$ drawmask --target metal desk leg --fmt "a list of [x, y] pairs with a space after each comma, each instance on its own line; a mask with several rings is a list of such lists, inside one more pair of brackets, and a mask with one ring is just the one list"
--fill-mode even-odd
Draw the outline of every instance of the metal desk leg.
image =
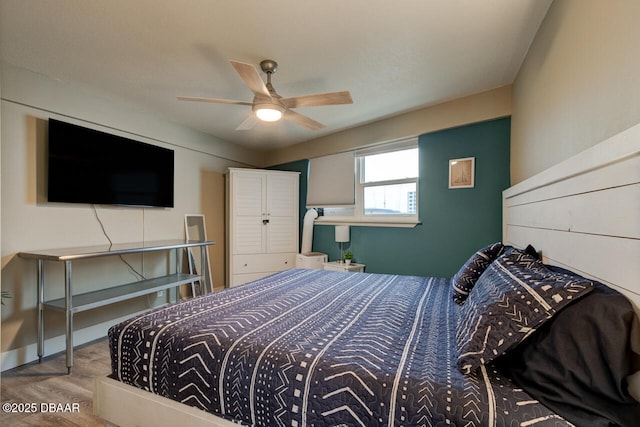
[[[175, 273], [184, 273], [183, 254], [183, 249], [179, 248], [174, 249], [175, 261]], [[175, 290], [175, 301], [181, 300], [181, 285], [167, 291]], [[191, 282], [192, 297], [196, 296], [195, 292], [194, 283], [195, 282]]]
[[[180, 272], [184, 272], [184, 262], [183, 258], [184, 252], [186, 252], [187, 258], [187, 262], [189, 266], [189, 273], [193, 275], [190, 259], [189, 253], [189, 249], [185, 248], [181, 250], [177, 248], [176, 251], [176, 273]], [[192, 298], [197, 296], [195, 280], [191, 280], [191, 286]], [[179, 292], [179, 288], [178, 289]]]
[[183, 271], [182, 264], [182, 251], [178, 248], [176, 248], [174, 252], [175, 256], [176, 266], [175, 264], [176, 273]]
[[71, 261], [65, 261], [65, 303], [66, 325], [66, 360], [69, 375], [71, 373], [73, 365], [73, 314], [72, 291], [72, 265]]
[[212, 280], [210, 276], [210, 272], [208, 270], [208, 260], [206, 250], [206, 245], [200, 245], [201, 252], [201, 256], [202, 284], [202, 289], [203, 293], [205, 292], [207, 283], [211, 284], [210, 285], [210, 291], [214, 292]]
[[37, 307], [38, 311], [37, 318], [37, 329], [38, 336], [37, 349], [39, 362], [41, 363], [44, 352], [44, 260], [38, 258], [37, 263]]

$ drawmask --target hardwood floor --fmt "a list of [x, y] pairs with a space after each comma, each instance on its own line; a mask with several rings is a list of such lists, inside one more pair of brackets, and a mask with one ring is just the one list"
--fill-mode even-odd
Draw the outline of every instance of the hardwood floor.
[[[54, 426], [83, 427], [106, 426], [105, 422], [92, 414], [93, 380], [96, 376], [105, 376], [111, 373], [107, 338], [100, 340], [78, 347], [74, 351], [74, 367], [71, 375], [67, 375], [65, 354], [63, 353], [44, 358], [42, 363], [35, 362], [1, 373], [1, 388], [0, 399], [4, 409], [0, 414], [0, 426], [36, 426], [41, 427]], [[8, 403], [21, 404], [35, 404], [36, 413], [19, 413], [5, 412], [4, 408]], [[56, 410], [68, 409], [68, 412], [56, 412]]]

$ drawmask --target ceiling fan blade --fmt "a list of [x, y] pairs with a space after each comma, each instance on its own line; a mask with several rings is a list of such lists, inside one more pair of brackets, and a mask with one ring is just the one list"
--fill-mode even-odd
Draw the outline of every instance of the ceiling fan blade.
[[205, 102], [214, 103], [230, 104], [245, 105], [251, 106], [253, 104], [250, 102], [240, 101], [224, 99], [207, 98], [201, 97], [196, 97], [178, 96], [177, 98], [178, 100], [187, 101]]
[[235, 68], [238, 73], [243, 80], [249, 87], [256, 96], [266, 96], [272, 98], [265, 84], [259, 74], [255, 66], [245, 63], [230, 60], [231, 65]]
[[245, 130], [249, 130], [251, 129], [257, 124], [258, 120], [255, 116], [254, 114], [251, 114], [235, 129], [240, 131]]
[[311, 130], [319, 130], [325, 128], [325, 125], [314, 120], [308, 117], [290, 110], [285, 110], [283, 114], [284, 118], [295, 123], [299, 125], [307, 128]]
[[287, 108], [295, 108], [317, 106], [333, 105], [352, 104], [353, 102], [351, 95], [349, 91], [343, 91], [339, 92], [325, 93], [280, 99], [281, 101]]

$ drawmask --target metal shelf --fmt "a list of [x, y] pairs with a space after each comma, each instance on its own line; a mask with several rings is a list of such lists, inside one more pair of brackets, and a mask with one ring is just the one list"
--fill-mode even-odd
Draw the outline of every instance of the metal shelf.
[[[72, 305], [71, 312], [77, 313], [133, 298], [149, 294], [201, 280], [201, 276], [181, 273], [171, 275], [153, 278], [85, 293], [72, 296]], [[60, 311], [66, 311], [65, 298], [60, 298], [43, 303], [46, 307]]]
[[[200, 248], [202, 257], [204, 260], [206, 247], [216, 243], [212, 241], [198, 241], [164, 240], [158, 241], [105, 245], [58, 249], [51, 249], [28, 252], [21, 252], [17, 255], [23, 258], [36, 260], [38, 269], [37, 278], [38, 312], [38, 354], [40, 361], [44, 354], [44, 308], [65, 313], [66, 321], [65, 335], [66, 339], [66, 356], [68, 373], [73, 365], [73, 315], [77, 313], [186, 284], [191, 284], [193, 294], [195, 295], [195, 281], [206, 281], [211, 275], [205, 265], [201, 275], [181, 273], [182, 258], [181, 251], [188, 248]], [[159, 251], [176, 251], [176, 265], [174, 274], [152, 278], [126, 284], [113, 286], [81, 294], [74, 295], [72, 283], [72, 262], [88, 259]], [[64, 297], [44, 302], [44, 262], [64, 262]]]

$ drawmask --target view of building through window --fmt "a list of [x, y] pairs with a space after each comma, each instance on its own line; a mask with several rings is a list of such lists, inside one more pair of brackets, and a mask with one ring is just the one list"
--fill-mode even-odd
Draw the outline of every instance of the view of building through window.
[[364, 187], [364, 208], [365, 214], [371, 215], [380, 214], [416, 214], [416, 186], [414, 182], [407, 184], [400, 184], [370, 187]]

